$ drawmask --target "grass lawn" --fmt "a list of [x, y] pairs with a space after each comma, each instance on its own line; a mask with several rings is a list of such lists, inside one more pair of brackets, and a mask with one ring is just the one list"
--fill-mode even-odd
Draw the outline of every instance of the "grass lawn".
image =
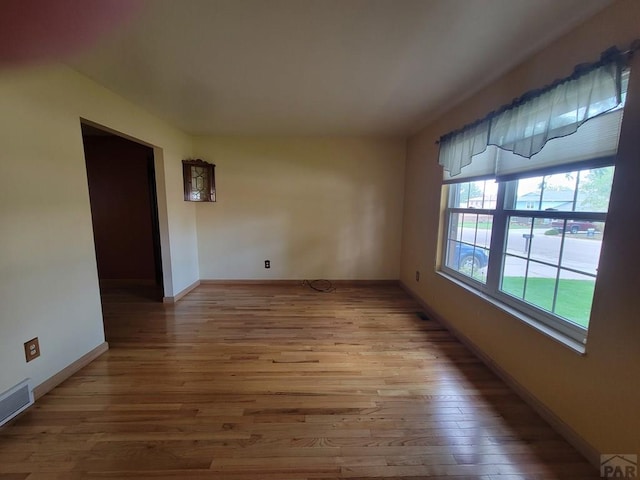
[[[556, 304], [555, 314], [572, 321], [586, 328], [589, 322], [589, 318], [593, 296], [595, 281], [586, 280], [560, 279]], [[555, 279], [534, 277], [528, 279], [524, 300], [548, 311], [552, 311]], [[524, 277], [503, 277], [502, 290], [518, 298], [523, 299]]]
[[[491, 222], [481, 221], [482, 222], [478, 222], [477, 226], [478, 230], [489, 230], [493, 227]], [[473, 229], [475, 230], [476, 226], [476, 222], [474, 221], [467, 221], [462, 224], [463, 228], [468, 229], [468, 228]]]
[[[477, 225], [478, 230], [490, 230], [492, 227], [492, 223], [487, 221], [480, 221]], [[510, 223], [508, 227], [512, 230], [521, 229], [530, 229], [530, 225], [525, 225], [514, 223]], [[475, 230], [476, 226], [476, 221], [467, 221], [462, 223], [463, 228], [470, 228]]]

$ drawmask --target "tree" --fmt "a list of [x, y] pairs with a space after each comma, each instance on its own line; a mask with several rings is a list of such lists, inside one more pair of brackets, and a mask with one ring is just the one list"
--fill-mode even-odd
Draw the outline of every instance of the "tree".
[[580, 205], [583, 209], [602, 212], [606, 212], [608, 208], [614, 172], [614, 167], [604, 167], [606, 168], [591, 169], [585, 176], [581, 178], [580, 187]]
[[483, 196], [483, 189], [479, 187], [476, 182], [471, 182], [467, 183], [459, 184], [459, 202], [460, 206], [466, 207], [469, 199], [475, 198]]
[[544, 176], [542, 181], [538, 186], [538, 191], [542, 191], [542, 189], [550, 191], [567, 191], [572, 190], [566, 185], [573, 184], [575, 188], [575, 179], [572, 173], [568, 172], [563, 174], [554, 175], [550, 175]]

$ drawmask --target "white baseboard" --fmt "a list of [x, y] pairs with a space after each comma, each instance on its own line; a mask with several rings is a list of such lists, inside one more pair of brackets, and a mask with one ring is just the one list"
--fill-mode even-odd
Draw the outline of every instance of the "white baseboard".
[[34, 398], [37, 400], [50, 391], [65, 380], [84, 367], [108, 350], [109, 347], [107, 342], [103, 342], [92, 350], [73, 362], [62, 370], [37, 386], [33, 390]]
[[530, 391], [520, 384], [517, 380], [486, 354], [474, 343], [445, 319], [437, 314], [403, 282], [400, 280], [400, 286], [421, 305], [427, 315], [441, 324], [458, 340], [475, 355], [491, 370], [507, 384], [517, 395], [537, 412], [549, 425], [575, 448], [596, 468], [600, 469], [600, 452], [582, 437], [568, 424], [542, 402]]
[[201, 280], [198, 280], [193, 283], [175, 295], [167, 297], [163, 297], [163, 303], [175, 303], [177, 302], [186, 295], [201, 284]]

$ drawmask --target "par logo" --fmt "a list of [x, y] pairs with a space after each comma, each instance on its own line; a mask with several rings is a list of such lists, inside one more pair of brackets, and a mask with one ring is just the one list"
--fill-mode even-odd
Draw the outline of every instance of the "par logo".
[[627, 454], [603, 454], [601, 457], [600, 475], [604, 478], [629, 479], [638, 479], [638, 472], [637, 455]]

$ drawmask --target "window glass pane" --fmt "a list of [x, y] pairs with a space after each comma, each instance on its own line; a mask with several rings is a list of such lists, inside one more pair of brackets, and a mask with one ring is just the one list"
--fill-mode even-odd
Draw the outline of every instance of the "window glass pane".
[[483, 192], [482, 204], [479, 208], [475, 205], [471, 204], [469, 205], [474, 208], [493, 209], [497, 208], [496, 207], [497, 199], [498, 183], [492, 180], [488, 181], [484, 181], [483, 184], [484, 191]]
[[523, 210], [552, 211], [573, 211], [575, 203], [575, 194], [578, 172], [568, 172], [566, 173], [533, 177], [512, 181], [517, 185], [515, 198], [507, 208]]
[[541, 204], [539, 210], [548, 211], [546, 210], [563, 211], [573, 211], [575, 208], [575, 194], [578, 172], [568, 172], [566, 173], [544, 176], [541, 185]]
[[457, 184], [451, 188], [454, 188], [453, 203], [452, 207], [459, 208], [496, 209], [496, 203], [498, 184], [492, 180], [487, 181], [476, 181]]
[[464, 219], [464, 214], [451, 213], [449, 217], [448, 239], [461, 241], [462, 239]]
[[578, 192], [576, 206], [576, 211], [607, 212], [608, 208], [613, 179], [614, 170], [613, 166], [581, 171], [578, 186]]
[[460, 227], [462, 233], [461, 238], [462, 241], [473, 244], [475, 240], [476, 231], [478, 220], [478, 214], [472, 214], [466, 213], [461, 215], [462, 219], [462, 223]]
[[514, 181], [508, 183], [516, 185], [516, 197], [512, 200], [511, 204], [507, 204], [506, 208], [522, 210], [532, 209], [537, 210], [539, 209], [541, 197], [541, 186], [543, 182], [543, 177], [533, 177]]
[[446, 266], [464, 275], [472, 278], [483, 283], [486, 283], [486, 269], [488, 262], [489, 251], [481, 247], [476, 247], [475, 245], [454, 241], [450, 241]]
[[605, 223], [591, 220], [565, 220], [560, 224], [564, 225], [565, 235], [561, 264], [562, 267], [593, 275], [596, 275], [600, 256], [603, 234]]
[[490, 245], [492, 228], [493, 226], [493, 215], [478, 215], [478, 220], [476, 233], [475, 238], [475, 245], [489, 250]]
[[522, 299], [524, 295], [524, 283], [526, 275], [527, 260], [509, 255], [505, 255], [501, 283], [501, 290], [515, 297]]
[[550, 312], [553, 311], [556, 281], [559, 270], [555, 267], [551, 267], [534, 261], [530, 261], [528, 266], [524, 297], [525, 301]]
[[555, 313], [585, 328], [588, 328], [590, 314], [592, 303], [595, 284], [595, 278], [564, 270], [561, 270], [557, 296]]
[[529, 256], [532, 259], [555, 265], [559, 264], [562, 241], [562, 234], [556, 229], [551, 226], [551, 219], [544, 219], [538, 218], [533, 221], [534, 227], [531, 234]]
[[515, 186], [515, 197], [506, 200], [505, 205], [508, 209], [547, 211], [578, 211], [607, 212], [613, 179], [614, 166], [606, 167], [541, 176], [530, 177], [507, 182]]
[[489, 248], [491, 239], [491, 235], [493, 215], [482, 215], [466, 213], [451, 213], [450, 216], [448, 239], [460, 241], [481, 246], [485, 248]]
[[530, 241], [532, 233], [531, 227], [533, 220], [531, 217], [509, 217], [508, 224], [508, 228], [506, 242], [506, 252], [512, 254], [527, 257], [530, 246]]
[[489, 215], [467, 214], [458, 214], [452, 213], [450, 219], [449, 237], [446, 266], [478, 281], [486, 283], [486, 268], [488, 264], [489, 249], [493, 216]]
[[469, 182], [465, 183], [457, 184], [453, 187], [454, 189], [454, 198], [452, 207], [461, 208], [467, 208], [470, 194], [471, 187]]

